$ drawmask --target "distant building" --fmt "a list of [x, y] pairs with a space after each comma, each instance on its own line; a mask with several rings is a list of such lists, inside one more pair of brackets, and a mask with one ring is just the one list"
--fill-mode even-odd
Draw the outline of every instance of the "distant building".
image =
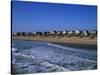
[[75, 32], [74, 30], [74, 36], [79, 37], [81, 33], [81, 31], [80, 30], [76, 30]]
[[44, 32], [43, 34], [47, 36], [50, 36], [51, 33], [49, 32]]
[[38, 36], [40, 36], [44, 33], [40, 32], [36, 32], [37, 37]]
[[92, 39], [94, 38], [97, 37], [97, 30], [94, 30], [89, 32], [91, 40]]
[[17, 36], [21, 36], [21, 32], [17, 32]]
[[17, 36], [17, 33], [15, 32], [11, 34], [14, 36]]
[[56, 34], [58, 36], [62, 36], [62, 31], [57, 31]]
[[69, 30], [67, 36], [70, 37], [72, 37], [74, 33], [75, 32], [71, 30], [70, 32]]
[[62, 35], [65, 36], [67, 36], [68, 32], [69, 31], [62, 31]]
[[80, 38], [83, 37], [88, 37], [89, 35], [89, 34], [88, 30], [85, 30], [81, 32], [80, 37]]

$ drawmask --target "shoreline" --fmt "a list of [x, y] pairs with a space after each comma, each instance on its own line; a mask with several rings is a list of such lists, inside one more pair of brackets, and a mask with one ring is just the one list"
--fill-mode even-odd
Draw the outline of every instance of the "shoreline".
[[72, 47], [73, 48], [86, 49], [93, 49], [91, 50], [96, 49], [97, 51], [97, 45], [95, 44], [96, 45], [92, 44], [94, 45], [90, 44], [81, 44], [69, 43], [62, 43], [54, 42], [50, 42], [53, 44], [57, 44], [63, 46]]
[[85, 48], [86, 47], [91, 48], [89, 47], [93, 48], [97, 48], [97, 39], [81, 38], [76, 37], [72, 37], [68, 38], [69, 37], [63, 38], [58, 38], [56, 37], [52, 38], [48, 37], [44, 38], [45, 37], [40, 37], [26, 36], [12, 36], [12, 39], [22, 40], [33, 41], [39, 41], [43, 42], [41, 41], [49, 42], [55, 44], [66, 45], [64, 46], [68, 45], [67, 46], [75, 47], [79, 47], [82, 48], [80, 47]]

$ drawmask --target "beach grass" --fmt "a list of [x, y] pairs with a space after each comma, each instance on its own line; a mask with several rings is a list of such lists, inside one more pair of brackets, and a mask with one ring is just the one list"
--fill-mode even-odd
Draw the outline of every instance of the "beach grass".
[[80, 44], [87, 45], [97, 45], [97, 38], [92, 39], [88, 37], [81, 37], [83, 38], [76, 37], [72, 36], [74, 37], [49, 37], [35, 36], [12, 36], [12, 39], [19, 39], [24, 40], [37, 41], [45, 41], [55, 43], [67, 43], [74, 44], [78, 44], [82, 45]]

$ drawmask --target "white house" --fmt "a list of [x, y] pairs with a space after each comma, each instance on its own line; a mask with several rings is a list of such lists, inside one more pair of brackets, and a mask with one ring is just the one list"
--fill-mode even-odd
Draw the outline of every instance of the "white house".
[[80, 30], [76, 30], [75, 32], [74, 30], [74, 36], [78, 36], [76, 37], [80, 36], [81, 32]]
[[74, 31], [71, 30], [70, 32], [69, 30], [67, 36], [69, 37], [73, 36], [74, 32]]
[[97, 30], [94, 30], [89, 32], [91, 40], [92, 39], [94, 38], [97, 37]]
[[17, 36], [17, 33], [15, 32], [11, 34], [14, 36]]
[[68, 32], [69, 31], [63, 31], [62, 34], [64, 36], [66, 36]]

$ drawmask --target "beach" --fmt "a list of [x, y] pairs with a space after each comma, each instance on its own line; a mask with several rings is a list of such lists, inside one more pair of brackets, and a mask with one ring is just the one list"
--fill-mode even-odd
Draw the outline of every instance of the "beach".
[[48, 37], [34, 36], [36, 37], [32, 36], [13, 36], [12, 39], [19, 39], [24, 40], [28, 40], [33, 41], [31, 40], [36, 41], [45, 41], [55, 43], [60, 43], [73, 44], [87, 45], [90, 46], [96, 46], [97, 44], [97, 38], [91, 39], [88, 37], [78, 38], [80, 37]]

